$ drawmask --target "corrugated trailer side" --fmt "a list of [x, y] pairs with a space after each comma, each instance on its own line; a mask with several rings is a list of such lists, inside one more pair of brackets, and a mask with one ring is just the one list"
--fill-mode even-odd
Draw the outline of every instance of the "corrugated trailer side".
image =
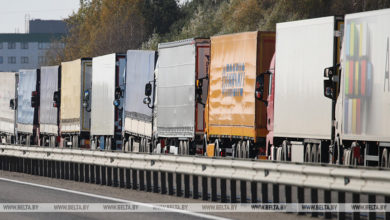
[[[255, 98], [255, 86], [256, 76], [267, 70], [270, 61], [274, 52], [275, 40], [275, 33], [269, 32], [248, 32], [242, 33], [211, 37], [211, 58], [209, 80], [210, 84], [206, 109], [206, 124], [207, 134], [210, 138], [210, 142], [216, 144], [209, 147], [215, 148], [214, 154], [223, 154], [230, 153], [234, 156], [243, 157], [247, 157], [250, 153], [255, 154], [253, 150], [254, 143], [262, 140], [263, 144], [267, 133], [266, 124], [266, 106]], [[243, 139], [253, 140], [253, 144], [251, 141], [240, 141]]]
[[40, 82], [41, 87], [40, 92], [41, 90], [40, 101], [40, 132], [44, 134], [48, 134], [56, 136], [58, 135], [58, 113], [57, 109], [53, 105], [53, 96], [54, 92], [58, 90], [59, 85], [58, 84], [59, 70], [59, 66], [47, 66], [45, 67], [41, 67], [41, 84]]
[[[135, 150], [131, 146], [134, 141], [141, 143], [143, 138], [151, 140], [152, 134], [152, 109], [143, 103], [145, 83], [146, 84], [154, 81], [154, 69], [157, 55], [155, 51], [129, 50], [127, 53], [127, 60], [126, 83], [125, 93], [124, 114], [124, 137], [127, 150]], [[154, 100], [153, 93], [150, 98]]]
[[15, 122], [16, 115], [15, 117], [16, 112], [15, 108], [10, 108], [10, 103], [11, 99], [15, 105], [16, 94], [17, 78], [17, 73], [13, 72], [1, 72], [0, 75], [0, 136], [3, 138], [0, 141], [11, 143], [12, 139], [15, 135], [15, 127], [16, 121]]

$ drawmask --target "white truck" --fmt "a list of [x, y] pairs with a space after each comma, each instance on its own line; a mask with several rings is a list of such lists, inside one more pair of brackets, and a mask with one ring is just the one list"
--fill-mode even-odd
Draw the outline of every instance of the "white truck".
[[125, 89], [124, 80], [126, 68], [126, 54], [110, 54], [92, 58], [92, 92], [91, 115], [91, 148], [93, 149], [97, 148], [111, 150], [122, 150], [122, 135], [123, 111], [124, 89]]
[[0, 72], [0, 114], [1, 112], [0, 119], [0, 143], [9, 143], [7, 144], [15, 143], [16, 114], [17, 101], [16, 96], [17, 98], [17, 86], [18, 74], [14, 72]]

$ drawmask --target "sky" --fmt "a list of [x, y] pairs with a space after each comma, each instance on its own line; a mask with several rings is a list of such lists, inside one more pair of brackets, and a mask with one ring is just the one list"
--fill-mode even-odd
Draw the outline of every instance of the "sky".
[[0, 33], [25, 33], [25, 18], [28, 13], [30, 20], [35, 19], [50, 20], [57, 20], [66, 18], [74, 12], [77, 12], [79, 5], [79, 0], [0, 0]]

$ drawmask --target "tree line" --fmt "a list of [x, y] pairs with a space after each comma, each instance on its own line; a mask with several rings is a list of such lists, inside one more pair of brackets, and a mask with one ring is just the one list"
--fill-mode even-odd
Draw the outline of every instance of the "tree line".
[[196, 37], [206, 37], [223, 34], [257, 30], [264, 31], [275, 31], [275, 23], [303, 19], [343, 14], [386, 8], [390, 8], [390, 0], [261, 0], [188, 0], [184, 2], [177, 0], [80, 0], [80, 9], [65, 20], [69, 31], [68, 35], [52, 45], [54, 45], [47, 53], [48, 65], [58, 64], [63, 61], [73, 60], [82, 57], [92, 57], [117, 52], [125, 52], [129, 49], [149, 49], [156, 50], [158, 43]]

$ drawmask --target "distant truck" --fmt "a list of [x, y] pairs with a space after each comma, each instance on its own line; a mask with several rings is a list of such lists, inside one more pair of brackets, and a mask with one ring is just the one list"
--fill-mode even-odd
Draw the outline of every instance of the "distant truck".
[[341, 51], [341, 72], [338, 71], [338, 64], [325, 69], [324, 76], [328, 78], [324, 81], [324, 95], [335, 102], [334, 111], [334, 126], [332, 130], [334, 134], [331, 152], [333, 162], [341, 164], [390, 167], [389, 153], [390, 149], [390, 81], [389, 73], [390, 69], [390, 9], [373, 11], [346, 15], [344, 28], [343, 47]]
[[261, 149], [265, 144], [265, 138], [268, 132], [266, 126], [266, 106], [260, 101], [255, 99], [256, 77], [267, 70], [275, 49], [275, 32], [247, 32], [245, 33], [231, 34], [211, 37], [211, 55], [208, 96], [205, 115], [206, 127], [206, 131], [209, 142], [207, 149], [207, 156], [229, 156], [243, 158], [255, 157], [259, 155]]
[[1, 114], [0, 121], [0, 143], [14, 144], [15, 142], [16, 115], [17, 105], [17, 90], [18, 74], [14, 72], [0, 72], [0, 110]]
[[59, 108], [60, 102], [53, 103], [55, 96], [58, 96], [58, 94], [54, 95], [55, 92], [59, 90], [61, 83], [61, 70], [60, 66], [45, 66], [41, 68], [40, 99], [39, 120], [40, 142], [40, 146], [45, 146], [54, 147], [59, 145], [57, 139], [59, 136], [59, 131], [58, 127], [59, 123]]
[[92, 58], [83, 58], [72, 61], [61, 63], [61, 87], [60, 94], [56, 93], [54, 94], [55, 98], [61, 96], [60, 100], [56, 99], [55, 103], [61, 102], [60, 107], [60, 125], [61, 141], [60, 146], [66, 147], [77, 148], [81, 147], [84, 148], [90, 148], [90, 122], [91, 100], [91, 94], [92, 62]]
[[39, 145], [39, 115], [40, 77], [40, 69], [25, 69], [23, 70], [19, 70], [19, 79], [17, 93], [18, 93], [17, 104], [17, 142], [26, 146], [35, 145]]
[[[206, 101], [207, 92], [205, 92], [208, 85], [205, 80], [207, 75], [207, 65], [209, 56], [210, 40], [202, 38], [195, 38], [178, 41], [158, 44], [158, 50], [159, 58], [156, 66], [155, 81], [156, 96], [154, 106], [154, 114], [153, 129], [155, 152], [159, 153], [188, 154], [203, 153], [204, 117], [204, 105]], [[151, 91], [149, 86], [146, 90]], [[206, 82], [202, 85], [201, 81]]]
[[[152, 126], [152, 109], [150, 105], [148, 106], [143, 103], [144, 99], [144, 85], [150, 83], [149, 86], [152, 90], [152, 84], [154, 81], [154, 71], [157, 55], [155, 51], [133, 50], [129, 50], [127, 53], [127, 62], [125, 90], [124, 111], [124, 117], [123, 138], [125, 151], [138, 152], [151, 152]], [[151, 105], [154, 99], [154, 96], [151, 92], [145, 101], [150, 103]]]
[[91, 143], [93, 149], [97, 148], [111, 150], [122, 150], [122, 137], [123, 115], [124, 92], [125, 86], [124, 82], [126, 67], [126, 54], [118, 54], [115, 53], [92, 58], [92, 91], [91, 126]]

